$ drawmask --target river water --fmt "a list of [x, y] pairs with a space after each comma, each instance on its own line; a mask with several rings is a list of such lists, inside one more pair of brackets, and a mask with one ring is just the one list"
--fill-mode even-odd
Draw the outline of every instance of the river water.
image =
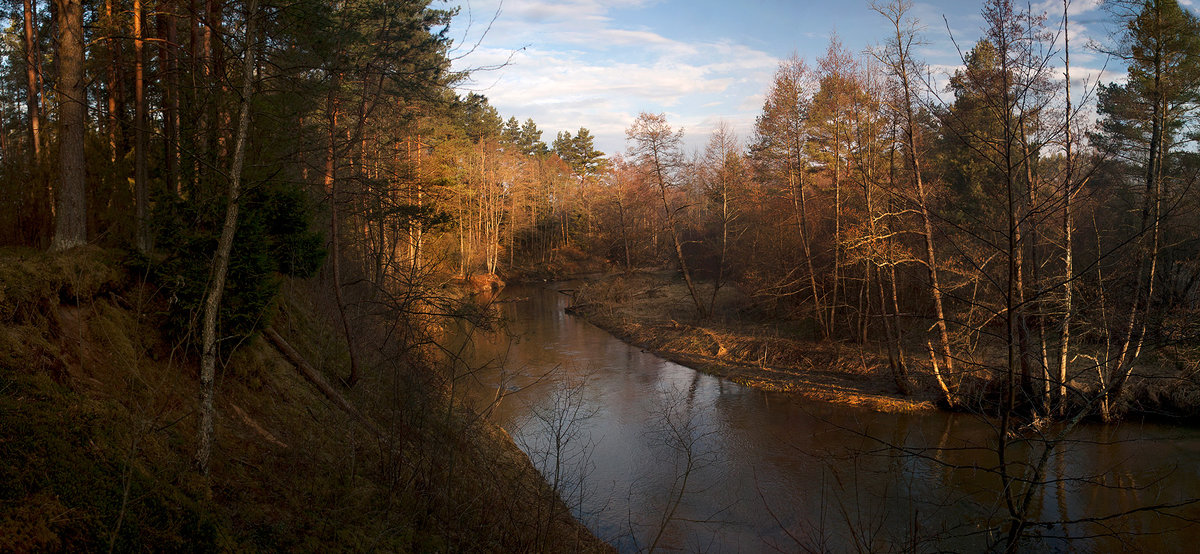
[[[500, 330], [463, 332], [460, 337], [468, 367], [460, 368], [457, 385], [477, 408], [509, 432], [583, 523], [621, 551], [662, 550], [733, 552], [785, 551], [984, 550], [1000, 539], [1008, 511], [995, 473], [997, 436], [992, 422], [979, 416], [936, 413], [912, 415], [883, 414], [754, 390], [678, 365], [626, 344], [582, 319], [566, 314], [568, 282], [545, 286], [513, 286], [502, 292], [496, 305], [508, 323]], [[1200, 430], [1126, 422], [1117, 426], [1082, 425], [1049, 454], [1045, 479], [1030, 498], [1030, 520], [1047, 523], [1029, 530], [1035, 537], [1021, 549], [1072, 551], [1118, 550], [1191, 551], [1200, 541], [1200, 526], [1186, 520], [1200, 518], [1200, 504], [1117, 517], [1112, 515], [1200, 498]], [[1032, 440], [1011, 448], [1008, 459], [1037, 461], [1044, 441]]]

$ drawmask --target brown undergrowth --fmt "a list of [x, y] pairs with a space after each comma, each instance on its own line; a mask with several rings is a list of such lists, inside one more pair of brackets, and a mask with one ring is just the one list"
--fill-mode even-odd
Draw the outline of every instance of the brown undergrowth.
[[[240, 344], [218, 374], [218, 422], [211, 474], [207, 482], [191, 468], [196, 430], [197, 367], [193, 356], [158, 332], [168, 301], [120, 264], [120, 253], [85, 248], [54, 256], [36, 252], [0, 251], [0, 551], [604, 551], [609, 549], [562, 509], [544, 509], [558, 501], [526, 457], [501, 430], [449, 402], [437, 386], [436, 368], [421, 366], [414, 356], [374, 356], [371, 375], [344, 395], [385, 432], [371, 433], [309, 384], [267, 341], [255, 336]], [[332, 383], [346, 372], [346, 346], [316, 312], [312, 283], [290, 283], [274, 315], [274, 327]]]
[[[913, 412], [935, 409], [932, 380], [923, 375], [910, 376], [910, 385], [916, 392], [907, 396], [900, 393], [889, 371], [886, 360], [874, 346], [796, 339], [796, 332], [781, 325], [760, 324], [741, 317], [741, 307], [747, 303], [732, 286], [722, 288], [713, 304], [713, 316], [705, 320], [698, 319], [686, 288], [667, 272], [607, 276], [590, 282], [577, 290], [570, 311], [607, 330], [625, 341], [687, 366], [762, 390], [787, 392], [822, 401], [858, 406], [885, 412]], [[702, 294], [711, 294], [710, 285], [703, 285]]]

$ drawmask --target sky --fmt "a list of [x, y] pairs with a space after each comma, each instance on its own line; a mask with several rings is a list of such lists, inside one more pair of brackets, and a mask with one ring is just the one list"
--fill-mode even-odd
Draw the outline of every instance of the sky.
[[[462, 93], [483, 93], [505, 118], [534, 119], [549, 144], [559, 131], [574, 132], [584, 126], [596, 136], [596, 147], [610, 155], [625, 151], [625, 130], [641, 112], [665, 113], [674, 128], [683, 128], [687, 150], [702, 149], [716, 126], [723, 121], [745, 141], [753, 134], [753, 125], [778, 64], [796, 53], [812, 66], [825, 52], [834, 35], [852, 52], [865, 53], [888, 34], [888, 22], [870, 9], [869, 0], [738, 0], [449, 0], [442, 5], [461, 8], [451, 25], [453, 69], [471, 71], [471, 77], [457, 88]], [[923, 28], [924, 42], [916, 52], [943, 78], [961, 64], [955, 41], [964, 52], [982, 34], [981, 3], [949, 0], [914, 2], [911, 13]], [[1073, 79], [1108, 82], [1122, 79], [1124, 71], [1117, 62], [1084, 47], [1088, 39], [1110, 43], [1115, 26], [1098, 0], [1071, 0], [1071, 55]], [[1047, 11], [1049, 27], [1057, 28], [1061, 23], [1062, 0], [1036, 0], [1030, 5], [1035, 13]]]

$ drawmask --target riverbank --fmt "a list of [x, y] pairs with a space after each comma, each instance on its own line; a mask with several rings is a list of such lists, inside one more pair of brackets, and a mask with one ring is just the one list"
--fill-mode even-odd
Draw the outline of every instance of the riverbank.
[[[761, 390], [786, 392], [817, 400], [893, 413], [918, 412], [950, 408], [927, 359], [918, 357], [921, 345], [909, 345], [908, 395], [901, 391], [891, 371], [884, 344], [825, 341], [798, 338], [815, 334], [800, 322], [764, 320], [747, 308], [752, 303], [733, 286], [722, 287], [713, 304], [713, 316], [701, 322], [685, 285], [672, 270], [588, 276], [575, 291], [570, 311], [625, 341], [692, 368]], [[1184, 344], [1169, 344], [1143, 355], [1123, 396], [1108, 406], [1110, 421], [1130, 418], [1194, 425], [1200, 422], [1200, 361], [1195, 348]], [[1079, 403], [1100, 393], [1093, 361], [1102, 354], [1096, 345], [1081, 345], [1070, 383]], [[992, 393], [986, 380], [960, 377], [949, 385], [960, 397], [979, 398]], [[989, 359], [987, 353], [978, 349], [966, 363], [979, 368]], [[1075, 407], [1090, 411], [1089, 418], [1102, 419], [1100, 403]], [[710, 284], [700, 283], [701, 298], [710, 298]]]
[[207, 479], [192, 468], [197, 432], [198, 363], [189, 348], [161, 332], [169, 301], [123, 263], [123, 253], [86, 247], [60, 254], [0, 251], [0, 551], [527, 551], [611, 551], [579, 523], [504, 431], [449, 401], [437, 380], [438, 368], [379, 346], [359, 353], [367, 370], [353, 389], [335, 385], [346, 372], [347, 347], [320, 307], [322, 288], [312, 281], [288, 281], [272, 315], [272, 329], [312, 371], [305, 374], [284, 350], [256, 334], [223, 359], [218, 375], [216, 437]]
[[640, 272], [627, 275], [617, 274], [595, 278], [573, 291], [574, 299], [568, 310], [630, 343], [697, 370], [761, 390], [791, 393], [816, 400], [860, 407], [887, 413], [909, 413], [935, 410], [938, 397], [933, 379], [923, 374], [909, 376], [910, 395], [902, 394], [890, 371], [885, 353], [878, 346], [809, 341], [796, 338], [797, 332], [783, 325], [759, 323], [739, 317], [745, 300], [733, 286], [721, 288], [714, 303], [714, 317], [702, 322], [696, 321], [694, 306], [685, 286], [669, 272]]

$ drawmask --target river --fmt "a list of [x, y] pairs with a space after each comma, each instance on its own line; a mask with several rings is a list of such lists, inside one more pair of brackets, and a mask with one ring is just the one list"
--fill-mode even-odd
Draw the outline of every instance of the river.
[[[467, 367], [460, 368], [457, 386], [475, 406], [510, 433], [585, 525], [621, 551], [660, 550], [736, 552], [782, 551], [983, 550], [994, 543], [1008, 513], [995, 472], [997, 436], [989, 419], [960, 413], [884, 414], [751, 389], [681, 366], [631, 346], [564, 310], [570, 298], [557, 290], [572, 285], [560, 283], [546, 286], [511, 286], [500, 294], [497, 305], [507, 323], [501, 330], [464, 332]], [[1200, 430], [1139, 423], [1112, 426], [1086, 425], [1077, 428], [1050, 454], [1045, 481], [1031, 497], [1030, 519], [1048, 523], [1029, 530], [1035, 537], [1022, 547], [1071, 551], [1117, 550], [1186, 551], [1200, 542], [1200, 525], [1152, 511], [1096, 522], [1050, 523], [1095, 518], [1200, 498]], [[1043, 443], [1034, 439], [1010, 449], [1010, 459], [1035, 461]], [[1200, 503], [1173, 510], [1174, 515], [1200, 518]]]

